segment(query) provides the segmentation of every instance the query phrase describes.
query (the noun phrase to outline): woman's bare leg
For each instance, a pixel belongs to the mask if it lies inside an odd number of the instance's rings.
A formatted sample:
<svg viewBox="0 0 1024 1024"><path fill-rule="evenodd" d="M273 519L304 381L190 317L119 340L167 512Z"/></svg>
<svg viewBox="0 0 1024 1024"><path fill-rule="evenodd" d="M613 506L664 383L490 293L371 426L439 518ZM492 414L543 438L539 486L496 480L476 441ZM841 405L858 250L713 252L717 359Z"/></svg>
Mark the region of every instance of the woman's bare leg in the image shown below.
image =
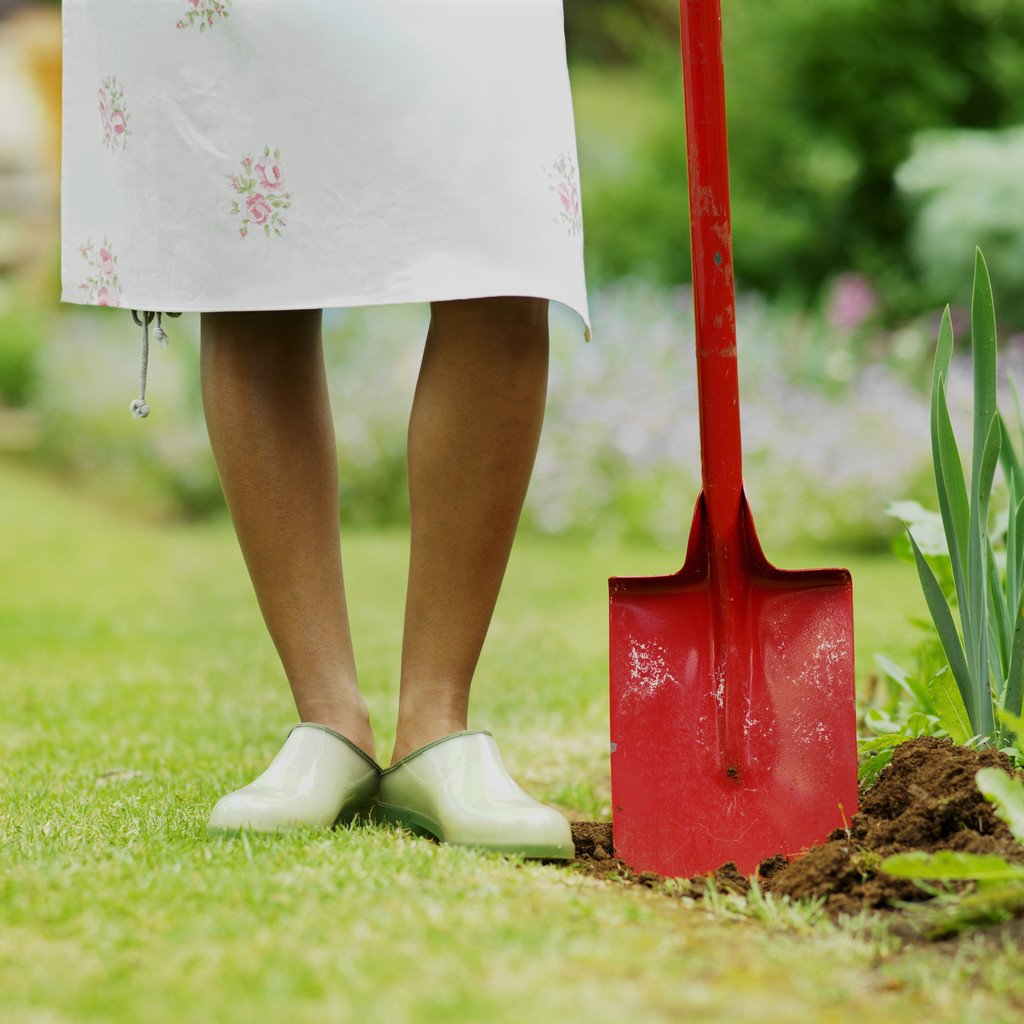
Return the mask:
<svg viewBox="0 0 1024 1024"><path fill-rule="evenodd" d="M320 310L203 314L201 329L202 395L208 430L227 503L261 609L290 683L300 720L329 726L372 755L374 743L368 712L358 689L343 582L339 532L337 456L322 354Z"/></svg>
<svg viewBox="0 0 1024 1024"><path fill-rule="evenodd" d="M411 553L402 660L400 707L393 762L420 746L466 728L469 688L499 591L535 459L545 404L548 360L547 300L524 298L495 298L434 304L410 421L408 451L411 516Z"/></svg>

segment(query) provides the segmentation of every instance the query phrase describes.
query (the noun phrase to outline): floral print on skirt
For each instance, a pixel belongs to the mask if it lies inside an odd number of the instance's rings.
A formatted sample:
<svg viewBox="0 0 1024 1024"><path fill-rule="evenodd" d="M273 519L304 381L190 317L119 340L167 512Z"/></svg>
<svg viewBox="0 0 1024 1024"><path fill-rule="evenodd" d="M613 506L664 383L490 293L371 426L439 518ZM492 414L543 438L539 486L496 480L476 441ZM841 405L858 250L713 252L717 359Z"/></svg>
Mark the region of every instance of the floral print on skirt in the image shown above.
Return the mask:
<svg viewBox="0 0 1024 1024"><path fill-rule="evenodd" d="M578 167L559 0L64 0L64 135L62 185L63 301L155 310L198 311L327 307L509 295L546 297L570 305L588 324Z"/></svg>

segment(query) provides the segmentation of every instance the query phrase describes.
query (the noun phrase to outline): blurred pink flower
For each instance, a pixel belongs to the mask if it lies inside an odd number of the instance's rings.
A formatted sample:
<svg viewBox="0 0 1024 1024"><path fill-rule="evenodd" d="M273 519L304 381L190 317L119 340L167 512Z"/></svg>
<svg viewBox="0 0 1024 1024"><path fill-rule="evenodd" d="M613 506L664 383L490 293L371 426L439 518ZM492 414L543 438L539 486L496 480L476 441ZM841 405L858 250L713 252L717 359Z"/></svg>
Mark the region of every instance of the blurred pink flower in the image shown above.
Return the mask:
<svg viewBox="0 0 1024 1024"><path fill-rule="evenodd" d="M868 320L875 310L877 303L876 294L865 276L855 273L847 273L839 276L833 281L827 305L827 318L833 326L843 330L855 330Z"/></svg>

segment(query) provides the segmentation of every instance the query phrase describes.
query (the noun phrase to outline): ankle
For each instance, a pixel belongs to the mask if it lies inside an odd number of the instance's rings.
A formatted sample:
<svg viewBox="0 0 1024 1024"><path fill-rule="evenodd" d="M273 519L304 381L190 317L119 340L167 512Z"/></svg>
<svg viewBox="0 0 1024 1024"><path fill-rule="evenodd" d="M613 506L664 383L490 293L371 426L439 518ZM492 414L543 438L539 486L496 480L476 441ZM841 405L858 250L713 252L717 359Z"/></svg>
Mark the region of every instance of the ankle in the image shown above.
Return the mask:
<svg viewBox="0 0 1024 1024"><path fill-rule="evenodd" d="M396 737L395 746L390 763L393 764L420 748L435 741L468 729L465 718L440 716L427 719L422 719L404 724L400 717Z"/></svg>
<svg viewBox="0 0 1024 1024"><path fill-rule="evenodd" d="M358 701L342 701L331 699L296 701L300 721L324 726L342 735L372 757L376 758L374 737L369 713L364 702L359 697Z"/></svg>

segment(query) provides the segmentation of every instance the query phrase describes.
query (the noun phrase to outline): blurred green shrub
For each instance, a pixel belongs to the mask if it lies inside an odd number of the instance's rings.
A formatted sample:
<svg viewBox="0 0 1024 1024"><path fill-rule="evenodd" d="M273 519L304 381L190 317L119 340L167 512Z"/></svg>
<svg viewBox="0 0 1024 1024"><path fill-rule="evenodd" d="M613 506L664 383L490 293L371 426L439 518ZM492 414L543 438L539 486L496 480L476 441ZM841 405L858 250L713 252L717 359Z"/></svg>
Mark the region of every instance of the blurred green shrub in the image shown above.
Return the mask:
<svg viewBox="0 0 1024 1024"><path fill-rule="evenodd" d="M929 295L965 309L970 303L971 254L975 244L989 255L993 291L1000 296L999 316L1024 327L1024 126L997 131L928 131L913 137L911 156L896 171L896 181L914 211L910 242L913 259Z"/></svg>
<svg viewBox="0 0 1024 1024"><path fill-rule="evenodd" d="M198 383L198 348L193 317L166 322L171 341L165 351L154 345L150 355L148 400L153 412L148 420L132 421L128 403L138 395L139 332L124 309L65 307L61 313L48 315L45 358L40 365L40 386L32 408L38 413L41 436L37 456L77 481L120 502L186 517L202 517L224 506L203 420Z"/></svg>
<svg viewBox="0 0 1024 1024"><path fill-rule="evenodd" d="M889 315L921 309L931 296L919 288L907 244L914 215L895 183L896 170L910 157L912 141L922 130L944 128L994 129L1024 122L1024 64L1019 51L1024 32L1024 5L1017 0L766 0L758 3L723 0L735 262L738 281L745 287L806 300L836 272L852 269L871 275L882 288L883 312ZM600 2L587 31L592 37L619 19L649 31L646 41L620 44L618 60L632 62L658 92L679 97L678 108L632 150L633 161L621 175L584 181L588 268L596 284L631 272L668 285L688 280L689 233L685 207L686 162L677 32L668 30L668 14L677 4L649 0L625 4L614 18ZM598 37L573 45L572 31L583 31L569 19L570 50L584 60L603 53ZM591 7L591 0L576 0L576 6Z"/></svg>
<svg viewBox="0 0 1024 1024"><path fill-rule="evenodd" d="M47 330L46 316L26 303L5 302L0 331L0 402L7 407L20 408L28 406L36 391L38 382L37 358Z"/></svg>

